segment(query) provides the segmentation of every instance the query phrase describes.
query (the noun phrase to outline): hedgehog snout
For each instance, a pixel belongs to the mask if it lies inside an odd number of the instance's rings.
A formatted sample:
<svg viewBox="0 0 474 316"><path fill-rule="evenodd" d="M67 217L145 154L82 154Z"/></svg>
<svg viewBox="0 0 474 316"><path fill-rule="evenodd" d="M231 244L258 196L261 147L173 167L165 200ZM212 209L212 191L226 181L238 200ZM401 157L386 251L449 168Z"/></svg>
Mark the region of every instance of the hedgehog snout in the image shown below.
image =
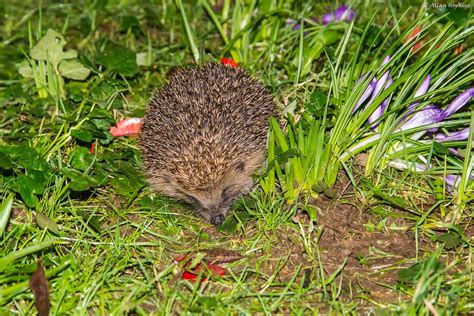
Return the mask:
<svg viewBox="0 0 474 316"><path fill-rule="evenodd" d="M218 226L222 225L225 219L224 215L220 214L216 214L218 215L213 215L211 218L211 224Z"/></svg>

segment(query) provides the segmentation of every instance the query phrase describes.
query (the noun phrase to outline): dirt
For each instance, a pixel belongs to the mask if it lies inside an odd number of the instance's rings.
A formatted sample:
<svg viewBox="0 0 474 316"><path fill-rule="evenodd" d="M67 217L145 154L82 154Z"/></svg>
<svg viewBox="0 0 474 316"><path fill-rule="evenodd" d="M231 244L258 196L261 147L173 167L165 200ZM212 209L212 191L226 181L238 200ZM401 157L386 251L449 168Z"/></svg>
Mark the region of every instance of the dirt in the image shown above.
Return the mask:
<svg viewBox="0 0 474 316"><path fill-rule="evenodd" d="M387 219L384 227L389 227L393 224L400 229L395 230L369 231L366 224L381 221L368 212L359 210L351 205L341 203L343 197L354 200L356 198L347 195L347 191L350 187L346 178L342 177L340 182L334 187L334 192L338 199L332 199L323 195L312 203L320 209L315 228L307 238L317 242L326 280L333 273L344 266L337 278L337 284L342 276L343 293L341 298L349 300L362 295L365 299L361 303L361 307L368 304L369 300L389 303L409 299L391 288L396 287L398 270L413 264L415 255L415 240L412 233L407 230L411 224L401 219ZM276 280L284 283L290 281L299 267L298 281L305 277L304 284L309 284L311 279L320 278L318 260L314 257L310 259L301 239L295 236L299 233L285 227L271 233L276 234L277 242L272 243L270 254L261 254L265 258L271 258L262 263L261 270L270 276L279 268ZM294 218L294 222L300 222L302 226L308 228L310 224L310 219L303 211ZM349 298L349 291L353 292Z"/></svg>

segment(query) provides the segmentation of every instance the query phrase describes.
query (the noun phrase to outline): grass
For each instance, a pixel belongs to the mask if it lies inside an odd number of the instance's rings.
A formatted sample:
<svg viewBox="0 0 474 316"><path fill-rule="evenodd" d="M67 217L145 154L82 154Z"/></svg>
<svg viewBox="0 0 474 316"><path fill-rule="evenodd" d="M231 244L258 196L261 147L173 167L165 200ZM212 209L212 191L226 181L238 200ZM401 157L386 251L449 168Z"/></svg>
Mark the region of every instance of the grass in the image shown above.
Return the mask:
<svg viewBox="0 0 474 316"><path fill-rule="evenodd" d="M472 134L466 139L439 144L416 134L427 127L397 131L409 105L417 100L417 111L431 102L445 108L456 96L472 86L472 8L467 4L461 8L390 2L386 4L355 1L348 3L357 13L356 21L321 25L315 18L335 9L334 4L316 4L311 1L162 1L155 3L132 1L119 2L85 1L78 4L46 1L33 5L11 0L1 7L0 56L0 314L29 314L37 310L29 281L41 257L50 290L51 314L331 314L466 314L473 311L473 227ZM230 56L271 89L285 120L271 122L267 169L257 178L255 190L234 205L234 213L219 230L195 217L184 204L153 194L143 176L140 155L135 138L113 138L108 129L123 117L142 117L151 93L166 81L166 73L173 67L213 61ZM196 281L182 279L183 272L217 249L233 250L243 258L224 265L229 270L225 277L209 274L204 266ZM389 69L394 83L356 113L352 110L372 79L381 77ZM446 133L474 125L472 102L445 121L431 124ZM391 102L375 130L366 120L387 97ZM433 78L427 94L414 100L412 96L428 73ZM443 179L449 174L460 176L460 185L452 190ZM419 24L424 27L415 41L405 40ZM189 266L175 258L188 253L195 259ZM410 166L429 163L433 167L416 173ZM50 29L58 32L44 45L38 45ZM395 158L409 167L400 171L390 166ZM425 46L415 53L413 46L421 39ZM391 55L389 63L381 66L384 56ZM452 53L462 45L462 53ZM368 74L357 84L362 73Z"/></svg>

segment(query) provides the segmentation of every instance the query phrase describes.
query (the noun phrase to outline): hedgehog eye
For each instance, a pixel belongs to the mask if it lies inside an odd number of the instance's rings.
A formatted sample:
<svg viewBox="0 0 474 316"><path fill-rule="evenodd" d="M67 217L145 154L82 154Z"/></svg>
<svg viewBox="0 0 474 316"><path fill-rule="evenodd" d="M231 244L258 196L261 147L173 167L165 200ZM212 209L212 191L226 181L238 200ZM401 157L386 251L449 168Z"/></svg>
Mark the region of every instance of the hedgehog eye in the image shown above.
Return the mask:
<svg viewBox="0 0 474 316"><path fill-rule="evenodd" d="M236 171L240 171L239 172L243 171L245 166L244 162L239 162L235 167Z"/></svg>
<svg viewBox="0 0 474 316"><path fill-rule="evenodd" d="M201 207L201 204L199 200L193 196L190 195L182 191L178 191L185 197L186 202L187 202L197 207Z"/></svg>
<svg viewBox="0 0 474 316"><path fill-rule="evenodd" d="M230 185L229 187L226 187L222 192L221 197L223 201L224 199L224 201L230 198L231 189Z"/></svg>

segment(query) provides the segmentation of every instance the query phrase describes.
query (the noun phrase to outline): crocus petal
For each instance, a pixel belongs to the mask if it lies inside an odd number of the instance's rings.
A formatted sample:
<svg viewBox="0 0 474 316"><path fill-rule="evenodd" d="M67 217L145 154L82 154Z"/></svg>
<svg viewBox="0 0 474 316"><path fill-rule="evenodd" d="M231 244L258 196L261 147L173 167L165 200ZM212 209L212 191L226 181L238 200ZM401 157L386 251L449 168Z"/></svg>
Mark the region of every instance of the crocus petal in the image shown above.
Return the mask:
<svg viewBox="0 0 474 316"><path fill-rule="evenodd" d="M454 99L451 103L440 115L440 121L448 117L457 111L462 107L468 103L474 95L474 88L469 88Z"/></svg>
<svg viewBox="0 0 474 316"><path fill-rule="evenodd" d="M437 134L434 135L435 140L440 141L438 142L452 141L456 141L468 139L470 131L470 128L465 128L463 129L458 131L450 134L451 135L446 135L441 133Z"/></svg>
<svg viewBox="0 0 474 316"><path fill-rule="evenodd" d="M410 129L439 122L439 118L442 110L434 105L430 104L425 107L416 113L399 127L398 131L406 130Z"/></svg>
<svg viewBox="0 0 474 316"><path fill-rule="evenodd" d="M415 93L414 98L420 97L420 96L424 95L428 91L430 84L431 77L429 73L425 78L420 86Z"/></svg>
<svg viewBox="0 0 474 316"><path fill-rule="evenodd" d="M375 87L377 82L375 78L369 83L369 84L359 100L358 101L352 113L354 113L369 97L372 93Z"/></svg>
<svg viewBox="0 0 474 316"><path fill-rule="evenodd" d="M388 63L390 61L391 57L390 55L387 55L382 62L380 66L382 67Z"/></svg>
<svg viewBox="0 0 474 316"><path fill-rule="evenodd" d="M390 71L386 71L379 80L377 80L375 87L372 93L372 96L368 103L367 102L366 108L370 106L371 104L376 98L385 85L390 74Z"/></svg>
<svg viewBox="0 0 474 316"><path fill-rule="evenodd" d="M375 111L369 116L368 121L372 128L376 128L379 124L379 119L384 113L388 104L389 97L387 97ZM392 78L389 78L384 88L385 91L393 82Z"/></svg>
<svg viewBox="0 0 474 316"><path fill-rule="evenodd" d="M428 90L429 89L431 76L428 74L416 91L414 95L414 99L415 98L419 97L425 94ZM408 107L408 114L412 113L415 108L419 103L420 102L412 102Z"/></svg>
<svg viewBox="0 0 474 316"><path fill-rule="evenodd" d="M379 80L378 80L376 85L372 94L371 102L369 102L369 104L377 97L382 90L386 83L390 75L390 71L386 71Z"/></svg>
<svg viewBox="0 0 474 316"><path fill-rule="evenodd" d="M136 135L139 133L141 126L142 122L142 118L127 118L117 122L116 126L112 127L110 127L110 132L114 137L125 136L131 136Z"/></svg>
<svg viewBox="0 0 474 316"><path fill-rule="evenodd" d="M461 178L459 175L458 175L447 174L444 178L444 180L446 183L450 188L450 189L454 187L455 188L457 188L460 182Z"/></svg>
<svg viewBox="0 0 474 316"><path fill-rule="evenodd" d="M335 15L332 13L326 13L328 14L324 14L322 18L322 24L325 25L326 25L335 20Z"/></svg>
<svg viewBox="0 0 474 316"><path fill-rule="evenodd" d="M344 20L348 22L354 19L356 14L354 10L348 9L350 8L346 5L345 5L338 7L335 12L335 17L336 21L342 21Z"/></svg>
<svg viewBox="0 0 474 316"><path fill-rule="evenodd" d="M389 161L388 165L392 167L396 168L400 170L408 170L416 172L425 172L431 168L431 165L429 165L417 163L408 162L400 159L395 159L390 161Z"/></svg>

